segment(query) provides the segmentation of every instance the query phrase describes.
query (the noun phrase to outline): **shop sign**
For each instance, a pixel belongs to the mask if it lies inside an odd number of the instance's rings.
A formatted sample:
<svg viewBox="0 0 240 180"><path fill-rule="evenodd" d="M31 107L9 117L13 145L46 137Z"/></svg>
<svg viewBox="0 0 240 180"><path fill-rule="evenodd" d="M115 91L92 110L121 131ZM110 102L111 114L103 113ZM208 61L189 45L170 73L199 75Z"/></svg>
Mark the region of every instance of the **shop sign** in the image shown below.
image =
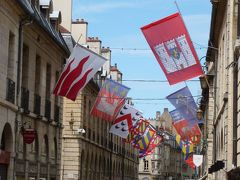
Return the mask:
<svg viewBox="0 0 240 180"><path fill-rule="evenodd" d="M33 143L34 139L35 141L36 134L36 130L32 129L23 129L21 133L22 133L24 143L29 144Z"/></svg>

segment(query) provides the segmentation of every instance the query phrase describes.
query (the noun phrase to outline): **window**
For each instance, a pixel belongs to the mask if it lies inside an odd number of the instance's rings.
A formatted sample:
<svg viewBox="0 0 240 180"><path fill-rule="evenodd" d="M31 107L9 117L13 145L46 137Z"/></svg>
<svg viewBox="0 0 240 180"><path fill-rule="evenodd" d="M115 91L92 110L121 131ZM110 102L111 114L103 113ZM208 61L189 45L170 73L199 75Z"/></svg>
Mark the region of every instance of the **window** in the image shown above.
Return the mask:
<svg viewBox="0 0 240 180"><path fill-rule="evenodd" d="M148 160L144 160L146 159L142 160L144 161L144 169L145 171L148 170Z"/></svg>
<svg viewBox="0 0 240 180"><path fill-rule="evenodd" d="M23 50L22 63L22 86L26 88L28 87L28 81L29 75L28 77L29 65L29 48L28 46L24 44L23 46Z"/></svg>
<svg viewBox="0 0 240 180"><path fill-rule="evenodd" d="M152 169L155 169L155 162L152 162Z"/></svg>
<svg viewBox="0 0 240 180"><path fill-rule="evenodd" d="M13 81L14 63L14 57L15 51L14 53L15 49L14 47L15 43L15 35L11 32L10 31L9 36L8 52L8 65L7 74L8 78L12 79Z"/></svg>
<svg viewBox="0 0 240 180"><path fill-rule="evenodd" d="M50 99L50 92L51 88L50 90L51 86L51 65L47 63L46 78L46 99Z"/></svg>
<svg viewBox="0 0 240 180"><path fill-rule="evenodd" d="M40 84L41 80L40 82L41 72L41 57L38 55L36 55L36 59L35 70L35 93L39 95L40 91L40 86L41 88Z"/></svg>

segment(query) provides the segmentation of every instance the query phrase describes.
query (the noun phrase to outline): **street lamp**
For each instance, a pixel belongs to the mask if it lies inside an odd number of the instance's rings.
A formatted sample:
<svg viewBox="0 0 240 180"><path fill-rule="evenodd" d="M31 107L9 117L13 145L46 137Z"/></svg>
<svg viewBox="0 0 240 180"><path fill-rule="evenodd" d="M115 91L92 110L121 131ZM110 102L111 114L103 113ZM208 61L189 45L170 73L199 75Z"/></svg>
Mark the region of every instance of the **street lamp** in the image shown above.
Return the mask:
<svg viewBox="0 0 240 180"><path fill-rule="evenodd" d="M199 108L198 107L197 114L197 119L200 120L201 120L203 115L203 111Z"/></svg>

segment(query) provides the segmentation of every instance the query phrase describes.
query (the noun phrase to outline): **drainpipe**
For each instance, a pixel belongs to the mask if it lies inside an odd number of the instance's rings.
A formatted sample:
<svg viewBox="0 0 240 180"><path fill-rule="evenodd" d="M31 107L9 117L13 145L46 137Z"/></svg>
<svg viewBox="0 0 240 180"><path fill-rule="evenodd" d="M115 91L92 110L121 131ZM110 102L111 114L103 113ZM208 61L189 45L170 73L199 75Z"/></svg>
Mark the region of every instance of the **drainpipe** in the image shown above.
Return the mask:
<svg viewBox="0 0 240 180"><path fill-rule="evenodd" d="M233 71L232 69L233 75L233 156L232 161L234 166L237 167L237 154L238 156L237 147L237 136L238 122L237 122L238 102L237 103L238 99L238 60L240 56L239 55L239 49L236 49L235 56L235 60L233 66ZM240 37L240 0L238 0L238 5L237 3L238 8L237 19L237 39L239 39Z"/></svg>
<svg viewBox="0 0 240 180"><path fill-rule="evenodd" d="M23 27L24 25L28 25L28 24L33 22L28 20L30 20L30 17L28 16L23 18L22 18L19 23L18 36L18 51L17 68L17 73L16 94L16 105L18 109L17 108L15 119L15 139L14 148L15 154L13 166L13 178L16 179L16 160L18 155L17 154L17 139L18 135L19 123L18 117L20 113L20 102L21 84L21 80L22 62L22 57L23 39Z"/></svg>
<svg viewBox="0 0 240 180"><path fill-rule="evenodd" d="M238 57L236 54L235 58L235 62L233 68L233 100L233 156L232 161L234 166L237 167L237 127L237 113L238 105L237 101L238 93L238 69L237 67ZM238 30L239 32L239 29Z"/></svg>

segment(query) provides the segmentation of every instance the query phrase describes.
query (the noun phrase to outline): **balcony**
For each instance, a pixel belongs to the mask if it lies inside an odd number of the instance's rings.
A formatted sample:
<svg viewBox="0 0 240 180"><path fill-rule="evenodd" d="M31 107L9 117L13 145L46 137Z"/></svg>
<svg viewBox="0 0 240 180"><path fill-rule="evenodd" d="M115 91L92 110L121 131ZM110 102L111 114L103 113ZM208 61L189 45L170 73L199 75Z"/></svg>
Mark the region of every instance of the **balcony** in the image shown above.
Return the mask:
<svg viewBox="0 0 240 180"><path fill-rule="evenodd" d="M60 113L60 107L57 105L55 105L54 112L54 120L55 122L59 122L61 120L59 119Z"/></svg>
<svg viewBox="0 0 240 180"><path fill-rule="evenodd" d="M40 116L41 112L41 96L37 95L39 94L34 94L34 113Z"/></svg>
<svg viewBox="0 0 240 180"><path fill-rule="evenodd" d="M47 99L46 98L45 105L45 116L48 120L49 122L51 119L51 101Z"/></svg>
<svg viewBox="0 0 240 180"><path fill-rule="evenodd" d="M29 90L27 88L23 87L21 89L21 106L23 109L25 114L26 112L28 115L29 111Z"/></svg>
<svg viewBox="0 0 240 180"><path fill-rule="evenodd" d="M7 79L7 89L6 93L7 91L6 96L6 100L14 104L15 102L15 82L8 78Z"/></svg>

